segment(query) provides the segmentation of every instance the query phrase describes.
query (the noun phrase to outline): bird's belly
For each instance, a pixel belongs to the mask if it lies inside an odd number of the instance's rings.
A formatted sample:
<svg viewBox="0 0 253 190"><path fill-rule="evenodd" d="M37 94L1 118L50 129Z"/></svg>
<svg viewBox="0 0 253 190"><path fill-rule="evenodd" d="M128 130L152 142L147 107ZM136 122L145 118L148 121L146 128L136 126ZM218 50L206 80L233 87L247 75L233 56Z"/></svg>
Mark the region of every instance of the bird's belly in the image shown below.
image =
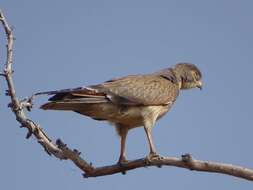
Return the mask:
<svg viewBox="0 0 253 190"><path fill-rule="evenodd" d="M78 113L88 116L96 120L106 120L112 123L117 123L129 126L141 126L142 124L141 107L137 106L125 106L117 105L109 103L105 103L103 104L90 104L83 107L81 111L78 111Z"/></svg>
<svg viewBox="0 0 253 190"><path fill-rule="evenodd" d="M110 122L110 123L121 124L131 128L142 126L144 125L144 120L148 118L153 118L158 119L164 115L168 110L168 106L124 106L112 104L108 104L106 103L104 104L95 104L88 106L80 112L78 112L82 114L94 118L92 119L101 120L106 120Z"/></svg>
<svg viewBox="0 0 253 190"><path fill-rule="evenodd" d="M138 127L143 125L143 118L142 111L142 107L138 106L133 106L129 107L124 107L120 109L118 113L117 112L114 119L113 117L111 122L123 124L122 125L128 126L130 128Z"/></svg>
<svg viewBox="0 0 253 190"><path fill-rule="evenodd" d="M156 120L161 118L168 110L168 106L130 106L132 107L123 108L118 111L114 116L110 122L117 123L127 126L130 128L134 128L136 127L143 126L144 124L145 119L149 118L153 118Z"/></svg>

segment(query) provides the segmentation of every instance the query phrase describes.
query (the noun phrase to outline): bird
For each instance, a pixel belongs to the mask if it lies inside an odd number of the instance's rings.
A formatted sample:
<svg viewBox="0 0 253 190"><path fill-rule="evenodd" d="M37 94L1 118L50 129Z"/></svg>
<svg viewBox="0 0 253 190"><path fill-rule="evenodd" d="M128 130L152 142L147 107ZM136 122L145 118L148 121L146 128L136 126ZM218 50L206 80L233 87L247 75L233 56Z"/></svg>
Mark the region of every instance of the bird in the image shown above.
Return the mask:
<svg viewBox="0 0 253 190"><path fill-rule="evenodd" d="M128 163L125 152L126 138L129 130L139 127L143 127L146 134L147 141L149 146L149 153L146 157L147 161L150 161L155 158L162 158L157 152L153 142L152 129L157 121L167 113L175 102L181 90L196 88L202 89L202 74L195 64L187 63L179 63L171 67L147 74L142 74L130 75L109 80L99 84L74 88L60 90L41 92L37 93L36 95L46 94L51 96L45 104L44 104L39 108L46 110L56 110L73 111L96 120L103 121L107 121L114 126L120 138L120 153L118 161L118 164L123 165Z"/></svg>

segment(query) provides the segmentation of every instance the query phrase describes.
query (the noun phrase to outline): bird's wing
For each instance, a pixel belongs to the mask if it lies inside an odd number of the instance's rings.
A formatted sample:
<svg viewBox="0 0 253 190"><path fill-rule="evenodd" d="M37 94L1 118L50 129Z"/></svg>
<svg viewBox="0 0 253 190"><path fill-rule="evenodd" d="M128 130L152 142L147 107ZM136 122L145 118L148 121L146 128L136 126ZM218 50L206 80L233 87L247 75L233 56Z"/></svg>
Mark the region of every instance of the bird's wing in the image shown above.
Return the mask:
<svg viewBox="0 0 253 190"><path fill-rule="evenodd" d="M125 77L113 80L108 81L102 84L91 86L91 88L98 90L98 92L106 94L109 99L113 102L117 104L134 105L161 105L168 104L174 102L179 92L178 85L171 80L158 74L153 74L149 75L132 75Z"/></svg>
<svg viewBox="0 0 253 190"><path fill-rule="evenodd" d="M48 99L50 102L45 104L40 107L43 109L71 109L76 106L83 104L107 103L110 102L115 104L124 105L164 105L173 103L178 95L179 91L177 84L167 77L162 76L158 74L152 74L150 75L131 75L124 77L107 81L104 83L87 87L81 87L69 89L58 90L54 91L40 92L34 95L48 94L49 95L54 95Z"/></svg>

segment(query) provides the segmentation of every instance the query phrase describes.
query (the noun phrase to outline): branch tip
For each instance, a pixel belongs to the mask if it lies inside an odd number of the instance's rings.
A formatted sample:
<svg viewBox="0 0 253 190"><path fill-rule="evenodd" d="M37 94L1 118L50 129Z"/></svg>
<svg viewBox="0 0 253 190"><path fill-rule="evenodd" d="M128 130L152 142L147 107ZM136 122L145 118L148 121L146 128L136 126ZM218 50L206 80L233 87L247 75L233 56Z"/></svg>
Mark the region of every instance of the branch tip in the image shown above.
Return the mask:
<svg viewBox="0 0 253 190"><path fill-rule="evenodd" d="M6 75L10 75L14 73L14 70L11 70L7 68L4 69L4 74ZM14 50L10 49L9 48L8 52L12 52ZM10 63L12 64L13 63L11 59L10 61L7 62ZM8 45L5 46L8 48Z"/></svg>
<svg viewBox="0 0 253 190"><path fill-rule="evenodd" d="M10 90L5 90L5 94L6 96L10 96L11 95ZM6 75L7 75L7 74L6 73Z"/></svg>
<svg viewBox="0 0 253 190"><path fill-rule="evenodd" d="M25 98L22 100L20 100L20 105L22 108L26 108L28 111L32 111L31 110L33 106L33 104L30 99L30 98Z"/></svg>
<svg viewBox="0 0 253 190"><path fill-rule="evenodd" d="M67 147L67 143L66 145L61 139L57 139L56 142L56 146L57 144L58 148L63 148Z"/></svg>
<svg viewBox="0 0 253 190"><path fill-rule="evenodd" d="M82 155L81 154L81 152L76 149L73 149L73 152L78 156Z"/></svg>
<svg viewBox="0 0 253 190"><path fill-rule="evenodd" d="M28 139L32 136L33 132L32 130L28 128L28 133L27 131L26 139ZM39 143L39 140L38 141Z"/></svg>
<svg viewBox="0 0 253 190"><path fill-rule="evenodd" d="M187 153L181 156L182 157L182 161L188 163L192 161L192 157L191 154Z"/></svg>

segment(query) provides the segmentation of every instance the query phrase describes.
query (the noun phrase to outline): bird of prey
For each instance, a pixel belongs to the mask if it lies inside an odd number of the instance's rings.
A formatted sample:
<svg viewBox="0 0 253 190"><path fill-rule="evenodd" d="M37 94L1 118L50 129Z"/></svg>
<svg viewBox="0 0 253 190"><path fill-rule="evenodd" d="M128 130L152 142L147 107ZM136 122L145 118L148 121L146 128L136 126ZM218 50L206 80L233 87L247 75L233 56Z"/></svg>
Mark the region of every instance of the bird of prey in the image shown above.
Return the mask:
<svg viewBox="0 0 253 190"><path fill-rule="evenodd" d="M145 74L131 75L106 81L106 82L100 84L83 87L53 91L41 92L36 94L44 94L53 95L48 102L41 106L42 109L47 110L64 110L73 111L92 118L96 120L105 120L114 125L120 137L120 154L118 164L125 164L127 161L125 155L125 144L127 135L129 130L134 128L143 126L147 137L150 151L149 155L145 158L150 161L153 157L160 157L156 152L152 137L152 129L157 121L169 111L179 94L180 90L195 88L202 88L201 73L199 69L194 64L186 63L179 63L173 67L165 69L149 74Z"/></svg>

